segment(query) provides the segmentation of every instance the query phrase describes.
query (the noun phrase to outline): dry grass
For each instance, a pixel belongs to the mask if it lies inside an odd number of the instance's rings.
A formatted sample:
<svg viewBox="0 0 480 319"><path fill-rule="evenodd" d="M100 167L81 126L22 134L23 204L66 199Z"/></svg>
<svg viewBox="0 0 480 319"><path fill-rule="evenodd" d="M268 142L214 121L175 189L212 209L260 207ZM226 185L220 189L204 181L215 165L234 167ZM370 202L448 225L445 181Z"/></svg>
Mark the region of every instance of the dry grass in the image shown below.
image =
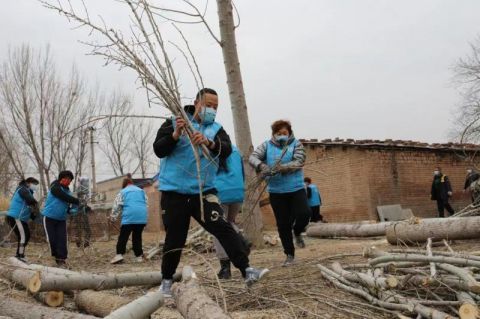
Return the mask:
<svg viewBox="0 0 480 319"><path fill-rule="evenodd" d="M386 314L372 308L363 300L338 289L322 278L315 265L320 262L326 266L329 262L324 257L340 254L361 253L363 247L372 245L385 250L391 248L384 240L334 240L306 238L307 247L297 251L297 264L287 268L281 267L284 257L281 246L271 247L253 251L250 257L252 266L267 267L271 269L269 276L249 290L245 289L238 270L233 270L234 279L221 282L229 310L233 318L265 319L304 318L391 318L392 314ZM115 241L93 243L93 247L83 251L70 244L70 263L75 271L83 270L97 273L160 270L160 258L141 264L133 263L133 253L127 252L125 264L112 266L108 262L115 252ZM185 252L180 266L187 264L192 265L199 276L201 282L210 296L221 305L223 301L213 275L218 269L218 263L213 253L204 254L205 260L192 253ZM27 248L27 254L31 262L52 265L47 244L34 243ZM173 319L182 318L175 308L173 301L169 300L166 305L157 311L152 318L168 318ZM15 298L36 302L24 293L10 287L6 281L0 281L0 289L3 295L8 295ZM144 294L148 289L144 287L132 287L111 291L117 294L134 298ZM480 243L472 241L456 242L453 249L467 251L480 250ZM145 234L144 241L145 251L154 246L164 236L157 234ZM0 262L14 254L14 247L0 249ZM362 257L346 257L338 261L342 263L353 263L366 262ZM75 311L74 304L71 300L66 303L66 309Z"/></svg>

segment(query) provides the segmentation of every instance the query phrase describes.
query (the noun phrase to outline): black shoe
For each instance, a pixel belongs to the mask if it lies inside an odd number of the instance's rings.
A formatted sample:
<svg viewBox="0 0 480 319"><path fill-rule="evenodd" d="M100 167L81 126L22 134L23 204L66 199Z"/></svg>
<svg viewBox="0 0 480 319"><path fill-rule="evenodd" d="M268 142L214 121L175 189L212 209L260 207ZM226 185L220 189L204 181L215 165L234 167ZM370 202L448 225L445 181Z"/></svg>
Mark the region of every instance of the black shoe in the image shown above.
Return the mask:
<svg viewBox="0 0 480 319"><path fill-rule="evenodd" d="M305 243L301 235L297 235L299 236L295 236L295 240L297 245L297 247L301 248L305 248Z"/></svg>
<svg viewBox="0 0 480 319"><path fill-rule="evenodd" d="M224 259L226 260L220 260L220 264L221 268L218 274L217 275L219 279L231 279L231 273L230 264L230 260L228 259Z"/></svg>

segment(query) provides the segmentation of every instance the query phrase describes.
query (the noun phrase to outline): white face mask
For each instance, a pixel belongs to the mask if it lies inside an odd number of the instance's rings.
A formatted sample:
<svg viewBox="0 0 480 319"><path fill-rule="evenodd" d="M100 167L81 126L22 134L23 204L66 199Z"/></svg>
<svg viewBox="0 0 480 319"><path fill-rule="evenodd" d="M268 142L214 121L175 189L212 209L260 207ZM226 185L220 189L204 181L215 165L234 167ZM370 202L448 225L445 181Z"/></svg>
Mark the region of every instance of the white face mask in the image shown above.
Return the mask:
<svg viewBox="0 0 480 319"><path fill-rule="evenodd" d="M468 169L470 170L467 170L467 173L470 174L472 173L472 170Z"/></svg>
<svg viewBox="0 0 480 319"><path fill-rule="evenodd" d="M38 190L39 186L38 184L29 184L29 188L34 192Z"/></svg>
<svg viewBox="0 0 480 319"><path fill-rule="evenodd" d="M436 170L434 172L435 177L436 176L440 175L440 171Z"/></svg>

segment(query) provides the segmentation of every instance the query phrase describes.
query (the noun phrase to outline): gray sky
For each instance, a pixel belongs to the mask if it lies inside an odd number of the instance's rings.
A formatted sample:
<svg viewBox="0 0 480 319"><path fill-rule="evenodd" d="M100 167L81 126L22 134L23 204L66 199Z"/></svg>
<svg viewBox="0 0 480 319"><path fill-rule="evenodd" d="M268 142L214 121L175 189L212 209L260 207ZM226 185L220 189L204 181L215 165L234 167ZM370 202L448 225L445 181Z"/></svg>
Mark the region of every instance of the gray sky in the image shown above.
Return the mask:
<svg viewBox="0 0 480 319"><path fill-rule="evenodd" d="M269 136L269 124L277 118L291 119L297 137L306 138L412 139L430 142L447 142L455 109L459 101L458 93L451 84L452 66L458 58L468 53L469 44L480 31L478 20L479 0L382 0L306 0L290 1L270 0L252 1L236 1L241 17L241 25L237 33L239 51L254 141L256 145ZM103 67L102 59L85 55L89 50L77 41L88 39L85 32L71 29L72 25L65 19L43 8L34 0L2 0L0 39L0 58L4 60L9 45L14 46L24 43L40 46L49 43L58 62L66 68L74 61L90 83L99 82L106 90L120 87L125 91L134 93L139 110L145 106L143 92L136 90L135 74L112 67ZM221 50L200 25L183 26L199 61L206 85L215 88L220 94L219 120L234 137ZM111 0L90 1L91 15L101 14L110 25L125 27L128 23L126 12ZM183 82L184 95L191 96L196 92L187 71L181 67L178 71ZM215 1L210 0L209 19L217 32L216 8ZM150 113L167 114L164 110L157 108Z"/></svg>

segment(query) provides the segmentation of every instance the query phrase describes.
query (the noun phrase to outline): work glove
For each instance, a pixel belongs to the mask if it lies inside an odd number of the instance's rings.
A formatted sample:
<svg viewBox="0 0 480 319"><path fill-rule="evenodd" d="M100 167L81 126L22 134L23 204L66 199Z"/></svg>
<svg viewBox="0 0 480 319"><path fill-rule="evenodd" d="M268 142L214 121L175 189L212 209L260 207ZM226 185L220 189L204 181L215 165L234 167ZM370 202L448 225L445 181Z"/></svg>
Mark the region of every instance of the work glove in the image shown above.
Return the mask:
<svg viewBox="0 0 480 319"><path fill-rule="evenodd" d="M38 215L40 212L40 210L38 204L35 204L30 206L30 216L31 220L35 220Z"/></svg>
<svg viewBox="0 0 480 319"><path fill-rule="evenodd" d="M450 191L447 193L449 197L451 197L453 193Z"/></svg>
<svg viewBox="0 0 480 319"><path fill-rule="evenodd" d="M110 216L110 221L113 223L115 223L117 219L117 216Z"/></svg>
<svg viewBox="0 0 480 319"><path fill-rule="evenodd" d="M73 217L74 216L78 215L80 207L78 206L72 206L74 207L70 207L68 213L69 214Z"/></svg>
<svg viewBox="0 0 480 319"><path fill-rule="evenodd" d="M273 175L272 170L269 166L263 163L259 165L259 172L260 176L264 178Z"/></svg>

